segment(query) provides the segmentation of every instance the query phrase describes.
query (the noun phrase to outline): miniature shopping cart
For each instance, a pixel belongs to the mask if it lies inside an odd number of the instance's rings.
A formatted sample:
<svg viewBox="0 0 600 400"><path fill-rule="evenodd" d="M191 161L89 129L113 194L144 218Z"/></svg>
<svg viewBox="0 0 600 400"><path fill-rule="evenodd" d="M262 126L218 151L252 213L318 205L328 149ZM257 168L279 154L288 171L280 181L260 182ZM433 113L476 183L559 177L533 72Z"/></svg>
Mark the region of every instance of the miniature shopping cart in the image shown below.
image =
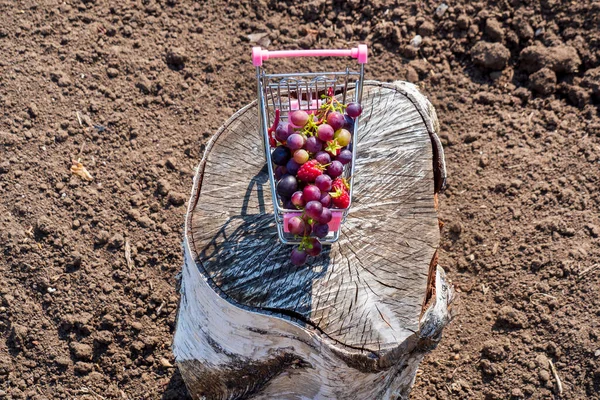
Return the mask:
<svg viewBox="0 0 600 400"><path fill-rule="evenodd" d="M302 215L302 210L287 208L277 193L275 174L271 154L275 147L272 132L278 121L287 121L289 113L295 110L303 110L309 113L318 111L324 96L333 96L343 104L351 101L361 103L364 75L364 66L367 62L367 45L357 45L359 47L345 50L298 50L270 51L257 47L253 47L252 58L253 64L256 68L258 91L259 117L273 202L274 216L280 240L285 244L300 243L287 229L287 222L292 217ZM358 68L348 68L339 72L267 73L262 65L264 61L274 58L287 58L290 57L350 57L358 60ZM324 244L331 244L338 240L341 225L346 219L350 206L344 209L332 209L332 218L329 224L329 234L320 241ZM346 165L342 176L350 183L349 195L352 200L354 173L357 149L357 135L359 124L358 117L354 119L351 143L352 161Z"/></svg>

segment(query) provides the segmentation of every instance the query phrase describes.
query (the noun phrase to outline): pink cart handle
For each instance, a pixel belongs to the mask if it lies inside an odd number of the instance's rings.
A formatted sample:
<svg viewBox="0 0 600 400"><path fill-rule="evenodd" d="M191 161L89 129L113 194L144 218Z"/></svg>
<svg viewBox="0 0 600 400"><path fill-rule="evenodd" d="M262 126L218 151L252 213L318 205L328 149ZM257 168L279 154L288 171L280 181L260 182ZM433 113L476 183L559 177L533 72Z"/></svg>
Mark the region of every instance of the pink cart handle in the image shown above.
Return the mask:
<svg viewBox="0 0 600 400"><path fill-rule="evenodd" d="M263 61L273 58L304 57L350 57L358 59L358 63L363 64L367 64L368 54L367 44L360 44L357 48L347 49L346 50L340 49L304 50L291 50L271 51L257 47L253 47L252 55L253 66L262 66Z"/></svg>

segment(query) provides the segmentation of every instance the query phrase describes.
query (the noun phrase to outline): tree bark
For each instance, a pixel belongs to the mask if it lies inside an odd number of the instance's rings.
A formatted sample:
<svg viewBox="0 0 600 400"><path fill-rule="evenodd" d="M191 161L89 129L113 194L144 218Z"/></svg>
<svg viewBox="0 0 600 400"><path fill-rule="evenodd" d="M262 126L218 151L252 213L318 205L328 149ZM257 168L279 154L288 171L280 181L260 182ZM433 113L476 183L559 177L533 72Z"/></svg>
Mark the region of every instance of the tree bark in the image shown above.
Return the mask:
<svg viewBox="0 0 600 400"><path fill-rule="evenodd" d="M353 204L338 241L303 267L294 267L289 260L290 247L282 245L277 239L255 101L238 112L212 137L195 177L185 225L181 297L174 348L177 363L192 397L214 399L237 398L272 399L372 399L407 398L422 356L436 345L449 318L448 307L453 292L436 260L440 237L436 195L443 189L446 174L442 148L436 133L439 128L433 107L412 84L365 82L360 124Z"/></svg>

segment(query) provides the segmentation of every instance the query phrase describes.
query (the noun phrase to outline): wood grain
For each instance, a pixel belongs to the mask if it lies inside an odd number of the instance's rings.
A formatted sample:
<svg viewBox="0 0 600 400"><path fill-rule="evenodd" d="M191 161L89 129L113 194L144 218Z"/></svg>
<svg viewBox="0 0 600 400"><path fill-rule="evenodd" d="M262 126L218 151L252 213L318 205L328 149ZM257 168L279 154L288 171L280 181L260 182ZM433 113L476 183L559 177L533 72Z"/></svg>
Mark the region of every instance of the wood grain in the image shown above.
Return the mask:
<svg viewBox="0 0 600 400"><path fill-rule="evenodd" d="M333 339L348 346L377 352L394 346L417 329L428 275L427 268L439 241L439 228L432 195L434 191L432 143L423 118L410 100L392 86L366 85L363 99L364 111L360 127L353 207L342 229L341 240L307 266L297 267L289 262L290 247L279 244L272 215L272 204L258 129L257 106L247 107L215 140L205 160L203 181L192 216L193 245L203 272L219 293L238 305L286 316L312 325Z"/></svg>
<svg viewBox="0 0 600 400"><path fill-rule="evenodd" d="M258 128L255 102L236 113L213 137L197 170L186 219L181 294L174 348L177 363L193 398L370 399L407 398L422 356L436 345L448 320L448 308L452 291L435 256L439 241L436 195L445 184L444 156L436 134L439 128L433 107L412 84L401 82L393 84L365 83L353 206L338 241L306 267L294 267L288 260L290 247L279 244L274 224L270 194Z"/></svg>

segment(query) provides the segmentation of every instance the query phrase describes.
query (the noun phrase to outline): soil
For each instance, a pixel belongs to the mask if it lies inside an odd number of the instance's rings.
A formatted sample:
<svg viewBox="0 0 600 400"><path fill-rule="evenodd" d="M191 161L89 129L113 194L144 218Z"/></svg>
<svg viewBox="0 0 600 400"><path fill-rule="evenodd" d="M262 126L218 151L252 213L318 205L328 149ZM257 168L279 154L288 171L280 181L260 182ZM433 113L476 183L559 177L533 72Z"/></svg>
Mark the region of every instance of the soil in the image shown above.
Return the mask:
<svg viewBox="0 0 600 400"><path fill-rule="evenodd" d="M181 231L192 175L208 139L230 115L255 97L254 71L250 63L250 48L257 43L270 48L344 47L361 41L371 46L367 77L383 81L405 79L418 84L437 108L448 165L449 187L441 198L441 218L445 224L440 260L457 288L454 318L438 348L425 358L413 392L413 399L600 398L600 125L600 3L555 1L454 2L443 8L439 2L372 0L294 2L269 0L185 2L177 0L126 2L53 0L9 2L0 0L0 239L2 254L0 261L0 398L11 399L179 399L187 396L170 351L178 299L175 276L182 262ZM73 160L79 160L93 177L90 182L69 171ZM550 359L562 384L562 396L558 390ZM310 67L303 61L296 64L299 69Z"/></svg>

